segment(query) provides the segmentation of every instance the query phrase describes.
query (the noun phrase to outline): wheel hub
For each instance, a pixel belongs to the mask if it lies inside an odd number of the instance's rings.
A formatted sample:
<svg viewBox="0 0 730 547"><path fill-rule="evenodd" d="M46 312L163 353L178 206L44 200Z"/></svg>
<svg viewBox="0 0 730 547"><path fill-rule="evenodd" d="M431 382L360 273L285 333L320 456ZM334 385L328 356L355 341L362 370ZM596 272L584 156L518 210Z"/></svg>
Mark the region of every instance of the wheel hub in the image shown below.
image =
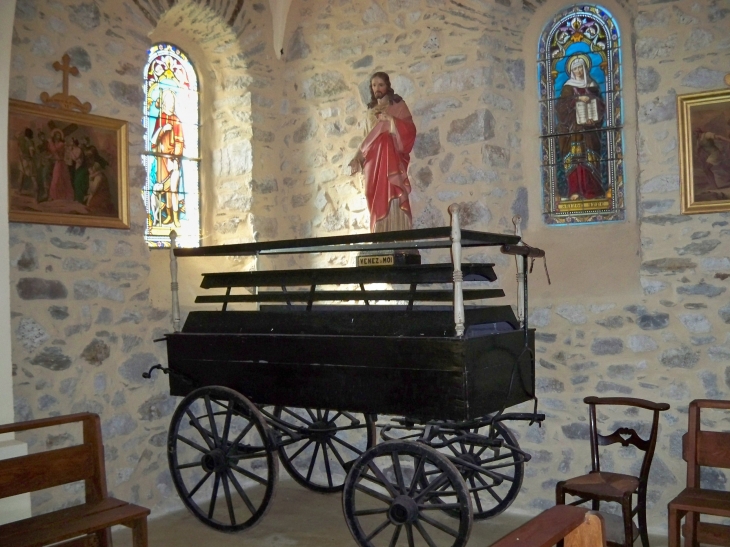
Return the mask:
<svg viewBox="0 0 730 547"><path fill-rule="evenodd" d="M335 423L323 420L318 420L308 427L310 433L309 437L319 442L322 442L334 436L336 427Z"/></svg>
<svg viewBox="0 0 730 547"><path fill-rule="evenodd" d="M418 516L418 505L411 497L404 495L400 495L394 499L388 511L388 518L393 524L398 525L415 522Z"/></svg>
<svg viewBox="0 0 730 547"><path fill-rule="evenodd" d="M223 451L219 449L214 449L201 457L201 462L203 469L207 472L220 472L224 470L226 466L226 460Z"/></svg>
<svg viewBox="0 0 730 547"><path fill-rule="evenodd" d="M470 453L464 453L459 456L459 460L475 466L480 466L481 461L477 455ZM464 478L469 478L475 475L477 473L474 470L464 466L459 466L457 465L461 473Z"/></svg>

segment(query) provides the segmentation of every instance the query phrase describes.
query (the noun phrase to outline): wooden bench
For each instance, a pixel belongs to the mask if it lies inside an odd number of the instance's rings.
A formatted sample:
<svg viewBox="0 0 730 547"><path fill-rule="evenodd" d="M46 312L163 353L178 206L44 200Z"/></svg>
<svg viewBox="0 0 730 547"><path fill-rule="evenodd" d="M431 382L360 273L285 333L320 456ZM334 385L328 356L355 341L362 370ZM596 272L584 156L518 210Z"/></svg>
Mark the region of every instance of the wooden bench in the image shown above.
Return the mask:
<svg viewBox="0 0 730 547"><path fill-rule="evenodd" d="M564 547L606 547L604 522L601 515L583 508L567 505L558 505L545 511L491 545L491 547L551 547L564 540Z"/></svg>
<svg viewBox="0 0 730 547"><path fill-rule="evenodd" d="M132 529L134 547L147 547L147 517L149 509L119 500L108 496L104 463L104 452L99 417L91 412L70 415L29 421L0 426L0 434L24 431L81 422L83 429L83 443L75 446L51 450L19 457L0 460L0 499L16 495L45 489L79 481L85 481L85 503L10 523L0 526L0 545L11 547L39 547L64 541L59 547L111 547L110 526L123 525Z"/></svg>

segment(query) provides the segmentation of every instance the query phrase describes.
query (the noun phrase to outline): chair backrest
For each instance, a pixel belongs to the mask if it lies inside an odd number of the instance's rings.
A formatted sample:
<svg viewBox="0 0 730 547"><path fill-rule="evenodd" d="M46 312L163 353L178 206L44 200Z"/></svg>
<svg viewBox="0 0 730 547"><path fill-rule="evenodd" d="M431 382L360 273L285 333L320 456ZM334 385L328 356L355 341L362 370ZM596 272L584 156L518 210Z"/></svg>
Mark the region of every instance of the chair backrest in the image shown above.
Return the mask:
<svg viewBox="0 0 730 547"><path fill-rule="evenodd" d="M658 430L659 412L667 410L671 407L666 403L657 403L637 398L621 397L608 397L604 398L592 396L584 398L584 402L589 405L591 451L592 459L592 471L600 472L600 462L599 447L619 443L625 447L631 445L644 452L644 456L639 477L641 487L645 488L648 480L648 476L656 445ZM649 439L642 438L634 428L620 427L615 431L607 435L599 434L596 413L596 407L602 405L627 406L649 410L653 412L653 416Z"/></svg>
<svg viewBox="0 0 730 547"><path fill-rule="evenodd" d="M71 415L0 425L0 434L31 430L78 422L83 422L83 443L75 446L55 449L23 456L0 460L0 499L20 494L37 491L78 481L85 480L86 502L99 502L108 496L107 492L102 441L99 416L91 413L81 413Z"/></svg>
<svg viewBox="0 0 730 547"><path fill-rule="evenodd" d="M691 402L689 406L689 421L688 432L683 437L683 458L687 463L687 488L700 488L700 467L730 468L730 432L701 431L700 411L704 408L709 409L730 410L730 401L699 399Z"/></svg>

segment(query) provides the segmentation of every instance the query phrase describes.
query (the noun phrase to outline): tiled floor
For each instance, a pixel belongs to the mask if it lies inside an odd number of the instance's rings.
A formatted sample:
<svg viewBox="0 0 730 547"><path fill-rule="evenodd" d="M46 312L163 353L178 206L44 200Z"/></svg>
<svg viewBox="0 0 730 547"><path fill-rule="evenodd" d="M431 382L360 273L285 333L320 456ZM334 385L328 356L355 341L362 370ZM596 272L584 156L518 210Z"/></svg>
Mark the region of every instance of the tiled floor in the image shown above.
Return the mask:
<svg viewBox="0 0 730 547"><path fill-rule="evenodd" d="M357 547L345 523L339 494L324 495L309 491L290 480L280 481L268 513L251 529L235 534L221 533L204 525L185 510L149 521L149 547L353 547ZM473 523L468 546L473 547L486 547L526 521L528 517L504 514L492 519ZM127 529L115 530L114 547L131 547L131 534ZM651 547L666 547L666 537L651 537ZM636 546L641 546L638 540Z"/></svg>

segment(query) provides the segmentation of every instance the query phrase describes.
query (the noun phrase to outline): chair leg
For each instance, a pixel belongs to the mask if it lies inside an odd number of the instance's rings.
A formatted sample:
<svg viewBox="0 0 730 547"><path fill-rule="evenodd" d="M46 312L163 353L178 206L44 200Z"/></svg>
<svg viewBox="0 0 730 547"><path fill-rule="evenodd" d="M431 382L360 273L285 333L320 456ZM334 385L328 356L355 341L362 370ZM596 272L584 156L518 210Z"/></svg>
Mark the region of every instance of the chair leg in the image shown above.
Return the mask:
<svg viewBox="0 0 730 547"><path fill-rule="evenodd" d="M133 540L133 547L148 547L148 534L147 521L146 516L145 518L141 518L133 522L131 526L132 530Z"/></svg>
<svg viewBox="0 0 730 547"><path fill-rule="evenodd" d="M668 547L680 547L680 540L681 520L687 512L679 511L670 504L669 506L668 523Z"/></svg>
<svg viewBox="0 0 730 547"><path fill-rule="evenodd" d="M638 515L639 531L643 547L649 547L648 531L646 513L646 504L641 502L641 499L639 502Z"/></svg>
<svg viewBox="0 0 730 547"><path fill-rule="evenodd" d="M622 508L622 513L624 525L624 543L625 547L632 547L634 542L632 514L631 499L631 495L624 498L621 504Z"/></svg>
<svg viewBox="0 0 730 547"><path fill-rule="evenodd" d="M564 481L559 481L556 485L556 505L565 505L565 493L563 489Z"/></svg>
<svg viewBox="0 0 730 547"><path fill-rule="evenodd" d="M685 538L685 547L699 547L699 543L697 540L697 531L699 520L699 513L695 512L687 512L685 521L686 525Z"/></svg>
<svg viewBox="0 0 730 547"><path fill-rule="evenodd" d="M108 527L95 533L98 547L112 547L111 531Z"/></svg>

